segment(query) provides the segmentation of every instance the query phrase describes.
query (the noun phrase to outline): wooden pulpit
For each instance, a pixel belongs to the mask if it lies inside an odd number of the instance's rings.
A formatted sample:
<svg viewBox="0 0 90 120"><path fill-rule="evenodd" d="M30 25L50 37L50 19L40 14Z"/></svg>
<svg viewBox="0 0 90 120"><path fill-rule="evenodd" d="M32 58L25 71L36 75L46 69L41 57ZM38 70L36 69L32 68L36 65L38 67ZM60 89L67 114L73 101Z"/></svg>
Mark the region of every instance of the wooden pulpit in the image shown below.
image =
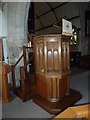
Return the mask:
<svg viewBox="0 0 90 120"><path fill-rule="evenodd" d="M56 114L59 112L60 112L67 107L81 98L81 96L79 92L72 90L70 90L70 46L69 48L70 37L64 36L60 34L51 34L47 35L42 35L34 37L33 41L34 51L35 67L36 85L36 95L33 100L39 105L47 111L52 114ZM75 97L75 99L72 99L72 97ZM68 104L67 102L68 100Z"/></svg>

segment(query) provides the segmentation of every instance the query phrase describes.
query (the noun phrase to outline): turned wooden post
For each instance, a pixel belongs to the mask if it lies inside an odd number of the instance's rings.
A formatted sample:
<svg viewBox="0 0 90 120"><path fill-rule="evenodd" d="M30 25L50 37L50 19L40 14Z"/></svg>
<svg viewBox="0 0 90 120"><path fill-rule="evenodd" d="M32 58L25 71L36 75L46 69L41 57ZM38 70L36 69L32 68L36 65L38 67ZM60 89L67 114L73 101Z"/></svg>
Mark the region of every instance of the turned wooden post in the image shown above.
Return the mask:
<svg viewBox="0 0 90 120"><path fill-rule="evenodd" d="M20 67L20 76L21 84L21 88L22 98L24 101L25 91L25 83L24 79L25 75L25 71L23 67Z"/></svg>
<svg viewBox="0 0 90 120"><path fill-rule="evenodd" d="M25 76L27 72L27 67L25 67L27 63L26 58L26 48L27 47L23 46L23 50L24 60L23 58L24 62L25 72Z"/></svg>
<svg viewBox="0 0 90 120"><path fill-rule="evenodd" d="M11 66L12 72L12 80L13 88L13 92L14 94L16 89L16 85L15 72L15 65L13 65Z"/></svg>

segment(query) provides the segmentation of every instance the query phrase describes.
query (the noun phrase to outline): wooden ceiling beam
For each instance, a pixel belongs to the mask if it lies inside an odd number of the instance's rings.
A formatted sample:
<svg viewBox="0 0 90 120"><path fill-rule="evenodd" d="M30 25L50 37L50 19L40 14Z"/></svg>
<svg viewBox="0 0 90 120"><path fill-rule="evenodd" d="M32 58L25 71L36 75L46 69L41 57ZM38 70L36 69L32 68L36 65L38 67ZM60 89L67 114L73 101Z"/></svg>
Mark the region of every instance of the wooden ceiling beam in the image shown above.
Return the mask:
<svg viewBox="0 0 90 120"><path fill-rule="evenodd" d="M44 13L40 15L38 15L38 18L37 17L34 19L38 19L39 17L41 17L46 14L52 11L53 10L54 12L54 10L67 4L68 3L70 2L64 2L58 6L51 9Z"/></svg>

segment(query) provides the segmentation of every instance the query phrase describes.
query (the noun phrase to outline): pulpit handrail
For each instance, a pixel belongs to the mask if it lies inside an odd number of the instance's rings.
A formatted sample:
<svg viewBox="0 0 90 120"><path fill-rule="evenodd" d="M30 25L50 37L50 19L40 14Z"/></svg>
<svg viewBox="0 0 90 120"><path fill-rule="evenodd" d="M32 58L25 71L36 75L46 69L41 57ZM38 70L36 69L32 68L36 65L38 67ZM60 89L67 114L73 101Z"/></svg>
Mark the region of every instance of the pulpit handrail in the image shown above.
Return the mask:
<svg viewBox="0 0 90 120"><path fill-rule="evenodd" d="M25 72L25 76L27 72L27 65L29 64L33 57L33 54L27 62L26 59L26 49L32 49L34 47L29 47L23 46L23 53L20 57L16 62L15 64L11 66L12 70L11 69L12 74L12 78L13 88L13 92L15 92L16 86L16 82L15 73L15 69L17 65L21 60L23 57L24 63L24 64L23 68Z"/></svg>
<svg viewBox="0 0 90 120"><path fill-rule="evenodd" d="M21 60L23 58L24 54L21 55L21 56L17 61L14 66L14 67L17 66L17 65Z"/></svg>

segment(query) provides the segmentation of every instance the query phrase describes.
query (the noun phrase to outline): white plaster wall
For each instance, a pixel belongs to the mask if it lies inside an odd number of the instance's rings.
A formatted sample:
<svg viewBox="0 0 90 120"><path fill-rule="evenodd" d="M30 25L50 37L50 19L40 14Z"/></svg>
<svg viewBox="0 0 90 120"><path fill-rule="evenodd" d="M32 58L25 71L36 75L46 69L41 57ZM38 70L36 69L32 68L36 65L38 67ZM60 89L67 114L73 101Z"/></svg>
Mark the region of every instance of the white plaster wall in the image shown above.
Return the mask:
<svg viewBox="0 0 90 120"><path fill-rule="evenodd" d="M3 7L3 9L1 4L0 6L0 36L5 36L6 38L7 34L7 5L6 3Z"/></svg>
<svg viewBox="0 0 90 120"><path fill-rule="evenodd" d="M2 35L2 10L0 8L0 38Z"/></svg>
<svg viewBox="0 0 90 120"><path fill-rule="evenodd" d="M28 15L27 15L29 7L28 4L30 3L26 2L9 2L11 3L7 3L7 37L9 49L9 62L10 64L14 64L16 62L20 55L22 51L22 47L23 45L27 45L27 19Z"/></svg>
<svg viewBox="0 0 90 120"><path fill-rule="evenodd" d="M7 9L6 11L7 7L5 4L4 9L2 9L2 5L0 5L0 37L2 37L3 43L4 59L4 60L7 64L8 62L8 48L6 36L7 36Z"/></svg>
<svg viewBox="0 0 90 120"><path fill-rule="evenodd" d="M28 2L9 2L5 4L4 3L3 10L3 36L5 36L7 41L8 51L8 58L9 64L15 64L16 62L19 58L22 53L22 47L23 45L27 45L27 24L28 12L30 3ZM18 65L15 70L16 76L16 82L17 80L16 84L19 85L20 76L19 67L22 66L23 66L23 58L22 61ZM9 74L9 79L10 81L8 82L11 82L11 74Z"/></svg>
<svg viewBox="0 0 90 120"><path fill-rule="evenodd" d="M7 46L5 47L6 43L4 46L4 48L8 47L7 48L7 50L5 49L5 54L9 59L8 58L9 64L14 64L20 56L22 53L22 47L23 45L27 45L27 21L28 13L30 2L8 2L3 5L3 8L1 8L1 2L0 5L0 36L4 36L5 38L4 37L5 44L7 41ZM6 37L6 41L5 39Z"/></svg>
<svg viewBox="0 0 90 120"><path fill-rule="evenodd" d="M3 36L5 36L6 38L7 34L7 4L8 3L4 4L2 12L3 13L2 16L2 32Z"/></svg>
<svg viewBox="0 0 90 120"><path fill-rule="evenodd" d="M15 64L16 62L22 54L22 47L23 45L27 45L27 20L28 16L29 4L31 3L25 2L17 2L13 3L14 2L6 4L8 5L7 8L7 24L8 24L7 28L8 34L7 32L7 37L9 48L9 63L11 64ZM22 60L18 65L15 70L16 80L16 84L18 87L19 83L20 77L20 72L19 70L20 66L23 66L23 58Z"/></svg>
<svg viewBox="0 0 90 120"><path fill-rule="evenodd" d="M8 49L7 36L7 4L6 2L3 6L2 13L2 36L3 42L4 56L4 60L8 65Z"/></svg>

